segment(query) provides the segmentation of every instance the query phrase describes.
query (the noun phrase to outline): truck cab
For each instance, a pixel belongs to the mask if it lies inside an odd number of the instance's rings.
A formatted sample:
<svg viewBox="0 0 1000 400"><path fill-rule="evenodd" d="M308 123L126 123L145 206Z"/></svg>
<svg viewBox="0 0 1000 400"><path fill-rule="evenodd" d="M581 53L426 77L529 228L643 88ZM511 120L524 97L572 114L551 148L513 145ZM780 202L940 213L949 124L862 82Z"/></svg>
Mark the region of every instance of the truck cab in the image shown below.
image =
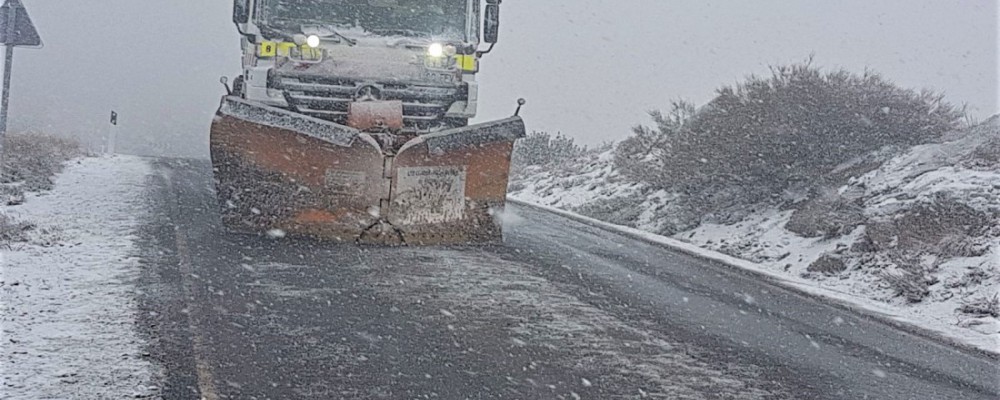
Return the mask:
<svg viewBox="0 0 1000 400"><path fill-rule="evenodd" d="M402 110L394 126L403 132L419 134L466 125L477 114L478 88L476 80L480 58L489 51L480 49L480 43L496 44L499 23L499 0L486 0L485 8L480 0L235 0L233 18L243 38L243 75L234 82L234 93L245 100L349 126L353 106L360 104L390 104Z"/></svg>

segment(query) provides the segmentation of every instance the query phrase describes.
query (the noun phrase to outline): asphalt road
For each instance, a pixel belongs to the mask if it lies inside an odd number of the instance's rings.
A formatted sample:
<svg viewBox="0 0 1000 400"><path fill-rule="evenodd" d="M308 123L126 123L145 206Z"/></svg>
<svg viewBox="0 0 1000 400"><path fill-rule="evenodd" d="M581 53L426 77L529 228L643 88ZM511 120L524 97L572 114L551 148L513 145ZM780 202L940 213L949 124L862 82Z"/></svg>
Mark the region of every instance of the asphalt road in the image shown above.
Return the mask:
<svg viewBox="0 0 1000 400"><path fill-rule="evenodd" d="M167 399L641 399L998 399L1000 370L997 361L901 331L875 320L754 278L748 274L530 208L508 206L505 245L490 247L381 248L226 234L219 225L207 162L162 161L149 186L157 217L141 233L145 270L140 298L143 309L142 329L150 341L150 356L163 367L167 378L161 387Z"/></svg>

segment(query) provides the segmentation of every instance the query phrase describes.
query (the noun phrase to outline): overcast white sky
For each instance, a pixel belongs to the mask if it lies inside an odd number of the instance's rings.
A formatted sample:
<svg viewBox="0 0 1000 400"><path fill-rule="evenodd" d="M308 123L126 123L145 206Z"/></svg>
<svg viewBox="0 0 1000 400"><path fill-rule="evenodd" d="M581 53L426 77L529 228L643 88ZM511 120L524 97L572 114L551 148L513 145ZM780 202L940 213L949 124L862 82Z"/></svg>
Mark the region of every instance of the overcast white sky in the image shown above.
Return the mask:
<svg viewBox="0 0 1000 400"><path fill-rule="evenodd" d="M633 124L646 122L645 110L666 107L672 99L685 98L701 104L711 99L717 87L735 82L750 73L766 73L768 65L799 61L814 53L819 66L859 71L869 67L906 86L943 90L954 103L969 103L980 118L997 113L998 29L997 0L575 0L571 1L505 0L501 44L485 59L481 76L482 118L509 116L519 96L530 100L524 114L531 130L560 131L589 144L624 138ZM95 141L105 132L109 110L120 110L122 145L127 152L206 156L208 128L222 90L217 77L239 73L238 38L230 21L231 2L224 0L24 0L47 45L43 50L17 50L14 74L12 119L15 129L28 127L81 136Z"/></svg>

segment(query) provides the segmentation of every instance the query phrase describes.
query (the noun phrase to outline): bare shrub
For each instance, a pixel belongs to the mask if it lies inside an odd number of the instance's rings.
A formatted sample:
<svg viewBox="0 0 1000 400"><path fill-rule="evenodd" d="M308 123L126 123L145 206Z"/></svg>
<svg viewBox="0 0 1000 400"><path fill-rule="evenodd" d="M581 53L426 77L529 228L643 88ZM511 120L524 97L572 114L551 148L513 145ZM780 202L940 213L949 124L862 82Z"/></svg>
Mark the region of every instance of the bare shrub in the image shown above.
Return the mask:
<svg viewBox="0 0 1000 400"><path fill-rule="evenodd" d="M902 296L910 303L919 303L930 293L929 286L930 281L926 275L920 271L910 270L901 270L894 273L889 272L882 274L883 280L895 291L894 296Z"/></svg>
<svg viewBox="0 0 1000 400"><path fill-rule="evenodd" d="M981 144L967 156L965 161L968 166L975 168L995 168L1000 166L1000 116L994 116L984 123L973 126L968 130L970 135L987 138L985 142Z"/></svg>
<svg viewBox="0 0 1000 400"><path fill-rule="evenodd" d="M19 205L23 203L25 199L25 193L22 185L7 183L9 184L0 183L0 204L9 205L7 206Z"/></svg>
<svg viewBox="0 0 1000 400"><path fill-rule="evenodd" d="M626 226L635 227L639 216L642 212L642 207L645 197L641 195L631 195L633 196L595 200L577 208L575 212L586 216L613 224Z"/></svg>
<svg viewBox="0 0 1000 400"><path fill-rule="evenodd" d="M935 256L937 266L946 259L958 257L977 257L987 254L988 245L979 238L987 235L996 218L988 213L973 208L948 195L941 194L915 205L884 220L868 223L864 236L852 249L864 253L885 255L891 263L897 267L895 271L881 274L882 279L894 290L897 296L902 296L912 303L921 302L929 293L929 287L937 282L923 260L924 256Z"/></svg>
<svg viewBox="0 0 1000 400"><path fill-rule="evenodd" d="M962 313L979 316L991 316L995 318L1000 318L1000 294L996 294L991 297L982 297L965 303L957 310Z"/></svg>
<svg viewBox="0 0 1000 400"><path fill-rule="evenodd" d="M978 246L967 244L972 238L983 236L996 222L997 216L974 208L947 194L939 193L930 199L919 203L885 220L873 222L868 225L865 239L874 251L894 249L923 252L955 257L974 256L979 253Z"/></svg>
<svg viewBox="0 0 1000 400"><path fill-rule="evenodd" d="M616 147L614 157L614 165L622 174L636 181L651 183L669 180L663 175L669 173L664 162L670 153L671 142L696 114L696 108L692 103L681 100L672 102L670 111L666 114L659 111L652 111L648 113L656 126L650 127L641 125L634 127L632 136L624 140Z"/></svg>
<svg viewBox="0 0 1000 400"><path fill-rule="evenodd" d="M972 236L957 234L953 234L940 239L937 253L941 256L949 258L962 257L980 257L986 255L990 249L988 244Z"/></svg>
<svg viewBox="0 0 1000 400"><path fill-rule="evenodd" d="M970 161L974 166L985 167L993 167L1000 166L1000 137L995 137L975 149L969 157Z"/></svg>
<svg viewBox="0 0 1000 400"><path fill-rule="evenodd" d="M960 277L951 279L945 283L945 287L949 289L965 288L966 289L972 288L976 286L981 285L992 277L991 273L980 267L973 267Z"/></svg>
<svg viewBox="0 0 1000 400"><path fill-rule="evenodd" d="M512 157L512 170L518 172L529 166L541 166L568 161L580 156L587 152L587 148L576 144L574 139L565 136L560 133L554 136L546 132L532 132L526 137L518 141L515 145Z"/></svg>
<svg viewBox="0 0 1000 400"><path fill-rule="evenodd" d="M28 233L36 227L33 224L23 221L16 220L8 215L0 214L0 246L10 249L14 243L23 243L30 240Z"/></svg>
<svg viewBox="0 0 1000 400"><path fill-rule="evenodd" d="M919 253L894 250L886 253L890 260L897 268L893 271L888 271L881 273L881 277L894 292L894 296L902 296L910 303L919 303L930 294L929 287L938 282L923 264Z"/></svg>
<svg viewBox="0 0 1000 400"><path fill-rule="evenodd" d="M821 273L827 275L837 275L847 270L847 265L842 258L831 254L825 254L807 267L807 272L812 272Z"/></svg>
<svg viewBox="0 0 1000 400"><path fill-rule="evenodd" d="M21 181L23 191L51 190L53 176L62 170L64 162L83 154L78 144L72 141L40 133L27 133L7 136L4 148L4 154L3 173L0 177L0 183L8 184Z"/></svg>
<svg viewBox="0 0 1000 400"><path fill-rule="evenodd" d="M827 195L815 196L810 200L798 205L798 209L794 212L784 227L789 231L803 237L813 238L818 237L833 238L849 233L864 222L863 207L855 201L851 201L832 192Z"/></svg>
<svg viewBox="0 0 1000 400"><path fill-rule="evenodd" d="M518 181L512 180L511 181L508 185L508 192L512 193L520 191L526 189L526 184L522 181L516 180Z"/></svg>

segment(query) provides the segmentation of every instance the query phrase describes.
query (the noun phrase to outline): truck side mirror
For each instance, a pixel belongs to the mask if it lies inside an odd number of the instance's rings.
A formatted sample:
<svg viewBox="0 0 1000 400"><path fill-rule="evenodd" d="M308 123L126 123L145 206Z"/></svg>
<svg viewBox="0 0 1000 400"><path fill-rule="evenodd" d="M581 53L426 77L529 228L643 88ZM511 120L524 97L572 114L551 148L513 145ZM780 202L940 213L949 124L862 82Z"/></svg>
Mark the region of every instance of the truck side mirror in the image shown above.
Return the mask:
<svg viewBox="0 0 1000 400"><path fill-rule="evenodd" d="M499 26L500 22L499 17L499 3L491 3L486 5L485 13L484 34L484 42L493 44L498 42Z"/></svg>
<svg viewBox="0 0 1000 400"><path fill-rule="evenodd" d="M233 22L237 24L244 24L249 23L250 11L250 0L234 0Z"/></svg>

